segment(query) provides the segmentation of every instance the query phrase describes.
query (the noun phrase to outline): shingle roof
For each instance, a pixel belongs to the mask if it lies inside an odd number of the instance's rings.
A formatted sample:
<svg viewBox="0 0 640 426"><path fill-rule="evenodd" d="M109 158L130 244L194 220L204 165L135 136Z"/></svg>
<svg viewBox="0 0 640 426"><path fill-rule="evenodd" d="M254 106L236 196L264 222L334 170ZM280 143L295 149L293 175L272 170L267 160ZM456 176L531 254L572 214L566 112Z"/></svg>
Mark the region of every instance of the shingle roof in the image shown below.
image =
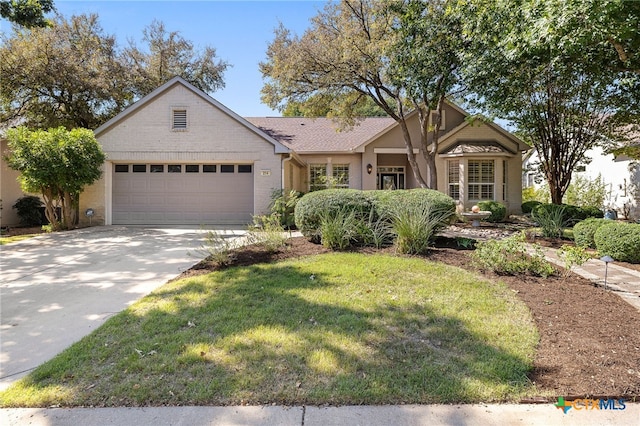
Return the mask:
<svg viewBox="0 0 640 426"><path fill-rule="evenodd" d="M490 153L507 153L516 154L513 151L508 149L502 145L495 141L484 141L480 142L470 141L460 141L440 152L446 154L459 154Z"/></svg>
<svg viewBox="0 0 640 426"><path fill-rule="evenodd" d="M338 124L329 118L276 117L250 117L245 119L277 141L299 153L323 152L349 152L371 139L394 124L394 120L387 117L370 117L362 119L358 124L347 130L340 131Z"/></svg>

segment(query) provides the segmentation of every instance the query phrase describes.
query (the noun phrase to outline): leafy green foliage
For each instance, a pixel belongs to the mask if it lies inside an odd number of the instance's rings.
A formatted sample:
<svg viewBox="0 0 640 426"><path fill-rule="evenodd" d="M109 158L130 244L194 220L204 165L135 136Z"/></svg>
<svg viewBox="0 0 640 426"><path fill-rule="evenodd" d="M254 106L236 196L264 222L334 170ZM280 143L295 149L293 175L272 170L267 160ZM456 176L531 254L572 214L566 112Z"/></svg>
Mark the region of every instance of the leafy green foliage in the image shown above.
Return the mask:
<svg viewBox="0 0 640 426"><path fill-rule="evenodd" d="M478 205L481 211L490 211L491 215L484 220L491 222L501 222L505 219L506 215L506 206L501 203L494 201L479 201Z"/></svg>
<svg viewBox="0 0 640 426"><path fill-rule="evenodd" d="M589 260L592 256L582 247L578 246L566 245L562 245L557 253L559 257L564 263L565 270L564 275L565 277L568 276L574 266L580 266Z"/></svg>
<svg viewBox="0 0 640 426"><path fill-rule="evenodd" d="M435 207L431 204L427 203L420 204L412 203L403 204L397 205L392 216L392 225L396 238L395 244L397 252L405 254L426 254L432 244L437 232L447 225L451 215L450 210Z"/></svg>
<svg viewBox="0 0 640 426"><path fill-rule="evenodd" d="M541 204L532 210L532 217L541 229L543 236L549 238L562 238L564 228L568 226L566 211L566 207L561 205L549 204Z"/></svg>
<svg viewBox="0 0 640 426"><path fill-rule="evenodd" d="M253 226L250 227L245 237L248 244L255 244L264 248L267 252L271 253L278 252L286 246L286 241L289 236L283 226L279 215L273 212L271 215L253 216Z"/></svg>
<svg viewBox="0 0 640 426"><path fill-rule="evenodd" d="M606 190L605 183L601 175L592 180L587 177L577 175L579 176L574 176L565 194L564 199L565 203L582 207L587 206L603 206L606 195Z"/></svg>
<svg viewBox="0 0 640 426"><path fill-rule="evenodd" d="M42 225L42 219L40 209L44 204L40 198L36 196L27 195L19 198L13 206L17 211L18 217L19 215L21 225L26 226Z"/></svg>
<svg viewBox="0 0 640 426"><path fill-rule="evenodd" d="M52 24L45 18L45 14L53 11L54 7L53 0L0 0L0 16L19 25L26 27L47 27Z"/></svg>
<svg viewBox="0 0 640 426"><path fill-rule="evenodd" d="M84 188L98 180L102 173L101 168L105 160L105 156L92 131L85 129L75 129L68 131L62 127L46 130L31 131L23 127L8 130L9 154L5 158L9 166L21 173L20 178L21 186L25 192L36 193L40 192L44 199L46 216L54 229L67 229L75 223L75 207ZM62 218L57 217L56 207L61 206Z"/></svg>
<svg viewBox="0 0 640 426"><path fill-rule="evenodd" d="M338 210L331 210L327 209L320 212L320 232L322 245L333 250L343 250L349 247L356 241L358 226L360 221L353 209L346 208L342 208Z"/></svg>
<svg viewBox="0 0 640 426"><path fill-rule="evenodd" d="M609 255L615 260L633 263L640 263L640 224L636 224L617 221L600 226L595 233L594 238L597 249L601 256Z"/></svg>
<svg viewBox="0 0 640 426"><path fill-rule="evenodd" d="M573 227L574 239L575 243L580 247L592 248L595 249L596 247L594 236L599 227L612 222L608 219L596 218L588 218L578 223Z"/></svg>
<svg viewBox="0 0 640 426"><path fill-rule="evenodd" d="M534 208L542 204L540 201L534 200L530 200L532 201L527 201L523 203L522 202L521 208L523 213L527 214L532 212Z"/></svg>
<svg viewBox="0 0 640 426"><path fill-rule="evenodd" d="M272 214L276 214L280 217L282 226L288 229L295 227L295 207L299 199L302 195L301 193L291 189L288 193L281 189L276 189L272 191L270 209Z"/></svg>
<svg viewBox="0 0 640 426"><path fill-rule="evenodd" d="M476 243L476 250L471 254L474 264L484 270L489 270L499 274L507 275L528 274L545 277L555 274L555 269L545 258L541 248L537 245L532 245L532 250L528 250L524 233L523 233L500 240L494 240L480 241Z"/></svg>
<svg viewBox="0 0 640 426"><path fill-rule="evenodd" d="M531 186L532 187L523 188L522 193L522 198L523 202L533 201L537 201L541 203L550 203L550 194L548 185L546 184L538 188Z"/></svg>

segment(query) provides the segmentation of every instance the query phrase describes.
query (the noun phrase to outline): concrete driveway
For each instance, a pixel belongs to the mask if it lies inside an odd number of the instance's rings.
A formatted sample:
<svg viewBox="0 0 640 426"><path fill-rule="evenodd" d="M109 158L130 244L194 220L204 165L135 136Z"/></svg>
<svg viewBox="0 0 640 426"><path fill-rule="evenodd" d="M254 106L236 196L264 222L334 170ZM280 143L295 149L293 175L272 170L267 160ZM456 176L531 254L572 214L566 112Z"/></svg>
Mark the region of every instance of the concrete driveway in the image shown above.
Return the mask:
<svg viewBox="0 0 640 426"><path fill-rule="evenodd" d="M103 226L46 235L0 247L0 390L54 356L98 327L107 319L196 263L204 256L197 253L206 231L194 229L147 227ZM242 235L243 231L226 230L230 238Z"/></svg>

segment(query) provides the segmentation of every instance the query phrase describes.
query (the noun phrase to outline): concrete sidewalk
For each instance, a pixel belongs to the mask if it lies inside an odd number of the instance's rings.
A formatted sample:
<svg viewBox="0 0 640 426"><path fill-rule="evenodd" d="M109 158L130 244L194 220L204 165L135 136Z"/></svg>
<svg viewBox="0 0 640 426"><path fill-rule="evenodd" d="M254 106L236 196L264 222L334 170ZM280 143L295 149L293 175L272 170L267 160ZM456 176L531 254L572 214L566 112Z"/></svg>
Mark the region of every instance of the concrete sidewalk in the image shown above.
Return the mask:
<svg viewBox="0 0 640 426"><path fill-rule="evenodd" d="M605 268L606 270L606 283L609 290L614 291L624 300L640 310L640 271L638 271L618 265L615 261L610 263L606 266L604 262L598 259L591 259L579 267L577 266L572 268L573 272L591 281L595 284L604 288L605 284ZM547 260L557 265L564 267L564 263L558 256L557 250L549 248L543 248L544 253Z"/></svg>
<svg viewBox="0 0 640 426"><path fill-rule="evenodd" d="M18 425L50 426L65 425L99 425L174 426L178 425L201 426L209 425L330 426L355 425L380 426L387 425L428 425L432 426L447 425L501 425L519 426L576 425L585 426L608 425L640 425L640 403L625 403L624 409L602 410L569 409L566 414L551 403L532 405L503 404L451 405L354 406L321 408L315 407L244 406L240 407L157 407L135 408L15 409L0 410L0 424L9 426Z"/></svg>

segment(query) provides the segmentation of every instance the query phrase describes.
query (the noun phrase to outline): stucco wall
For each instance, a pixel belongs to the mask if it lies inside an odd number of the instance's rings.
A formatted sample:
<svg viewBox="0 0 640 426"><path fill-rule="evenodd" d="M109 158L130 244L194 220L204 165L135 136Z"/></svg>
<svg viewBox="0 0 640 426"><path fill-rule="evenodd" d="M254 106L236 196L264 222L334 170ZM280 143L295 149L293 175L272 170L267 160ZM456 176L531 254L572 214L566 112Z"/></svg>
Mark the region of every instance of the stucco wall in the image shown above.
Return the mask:
<svg viewBox="0 0 640 426"><path fill-rule="evenodd" d="M4 158L8 150L8 142L5 140L0 140L0 226L14 226L19 225L20 221L16 210L12 207L18 199L24 195L17 180L19 173L9 167Z"/></svg>

